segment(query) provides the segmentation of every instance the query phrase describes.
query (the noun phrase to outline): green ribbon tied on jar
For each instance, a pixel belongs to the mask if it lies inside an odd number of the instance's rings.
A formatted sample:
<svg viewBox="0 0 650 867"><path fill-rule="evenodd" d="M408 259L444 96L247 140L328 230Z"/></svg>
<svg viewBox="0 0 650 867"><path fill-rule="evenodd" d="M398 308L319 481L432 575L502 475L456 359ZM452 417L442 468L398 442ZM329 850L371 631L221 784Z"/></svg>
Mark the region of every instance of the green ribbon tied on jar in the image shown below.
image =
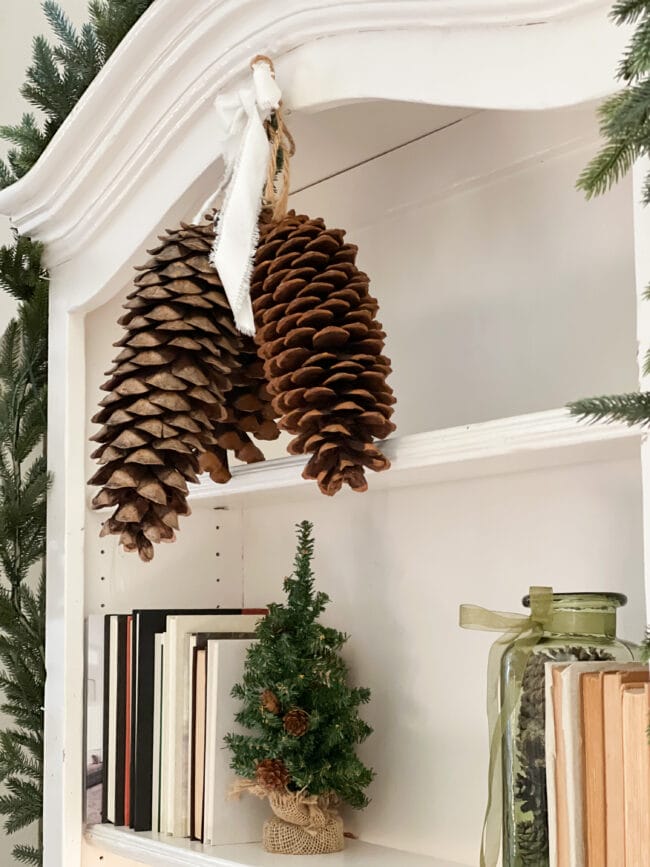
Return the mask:
<svg viewBox="0 0 650 867"><path fill-rule="evenodd" d="M505 727L517 705L524 674L530 655L545 631L557 626L553 609L553 591L551 587L536 586L530 588L530 612L528 616L513 613L494 611L474 605L460 605L460 624L462 628L503 633L493 644L489 654L487 680L487 710L489 733L488 797L481 842L480 867L496 867L501 849L502 819L502 745ZM516 638L521 652L517 654L513 672L517 688L508 692L501 703L500 688L501 662L505 651Z"/></svg>

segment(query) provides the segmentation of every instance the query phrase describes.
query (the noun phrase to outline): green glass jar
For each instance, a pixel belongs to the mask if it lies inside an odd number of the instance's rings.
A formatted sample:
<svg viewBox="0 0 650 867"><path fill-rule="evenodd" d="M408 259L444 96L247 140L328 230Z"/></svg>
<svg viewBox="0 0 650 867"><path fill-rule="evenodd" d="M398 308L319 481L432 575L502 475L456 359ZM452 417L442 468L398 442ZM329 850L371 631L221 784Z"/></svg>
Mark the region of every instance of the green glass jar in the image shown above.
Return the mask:
<svg viewBox="0 0 650 867"><path fill-rule="evenodd" d="M545 743L545 663L552 661L633 661L637 655L637 647L616 638L616 610L628 602L624 595L611 593L553 593L552 611L540 634L516 638L506 649L501 660L501 704L513 709L504 725L503 750L503 867L549 867L547 811ZM524 607L530 607L530 597L526 596L523 601Z"/></svg>

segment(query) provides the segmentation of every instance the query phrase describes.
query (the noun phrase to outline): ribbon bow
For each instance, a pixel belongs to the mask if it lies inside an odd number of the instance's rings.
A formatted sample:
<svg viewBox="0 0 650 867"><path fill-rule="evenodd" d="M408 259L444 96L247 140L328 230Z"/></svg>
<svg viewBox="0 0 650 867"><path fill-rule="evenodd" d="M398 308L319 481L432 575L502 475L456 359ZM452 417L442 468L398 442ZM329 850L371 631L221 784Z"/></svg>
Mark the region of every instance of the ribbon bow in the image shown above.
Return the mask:
<svg viewBox="0 0 650 867"><path fill-rule="evenodd" d="M281 92L275 81L273 68L268 58L256 57L252 63L252 80L235 92L217 97L215 104L220 139L226 172L214 198L225 189L224 203L215 220L215 239L210 259L219 274L238 329L245 334L253 336L255 329L250 293L250 281L254 256L259 238L258 223L270 153L265 124L280 104Z"/></svg>
<svg viewBox="0 0 650 867"><path fill-rule="evenodd" d="M487 710L490 748L488 780L488 797L481 842L480 867L496 867L501 849L502 809L502 744L505 728L517 704L526 667L531 653L550 622L553 612L553 592L551 587L530 587L530 615L526 616L505 612L493 611L474 605L460 605L460 627L465 628L504 633L493 643L489 656L487 682ZM500 683L501 663L505 650L515 639L519 639L519 653L513 661L513 672L516 688L500 698Z"/></svg>

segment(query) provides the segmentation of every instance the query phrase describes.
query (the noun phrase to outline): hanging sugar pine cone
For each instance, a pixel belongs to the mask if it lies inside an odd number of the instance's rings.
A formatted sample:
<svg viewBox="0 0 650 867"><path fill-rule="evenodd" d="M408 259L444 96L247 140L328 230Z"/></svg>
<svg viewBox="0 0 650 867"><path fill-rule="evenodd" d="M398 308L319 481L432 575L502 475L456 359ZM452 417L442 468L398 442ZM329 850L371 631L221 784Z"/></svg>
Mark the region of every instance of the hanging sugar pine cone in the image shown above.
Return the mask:
<svg viewBox="0 0 650 867"><path fill-rule="evenodd" d="M287 712L283 719L283 725L286 732L295 737L301 737L305 735L309 729L309 714L305 711L299 708L293 708Z"/></svg>
<svg viewBox="0 0 650 867"><path fill-rule="evenodd" d="M226 396L225 415L213 425L217 446L209 448L200 458L201 469L210 473L214 481L220 483L226 482L231 478L226 451L231 449L237 458L247 464L264 460L264 455L251 439L251 434L261 440L273 440L278 438L280 432L275 420L276 414L272 407L262 364L259 358L252 338L239 334L241 345L239 356L240 368L231 375L232 387Z"/></svg>
<svg viewBox="0 0 650 867"><path fill-rule="evenodd" d="M322 493L333 495L346 483L355 491L367 490L365 469L386 470L391 464L373 442L386 437L396 428L390 420L395 400L386 379L391 370L390 361L383 353L385 333L376 318L378 304L368 291L369 279L355 264L357 247L345 243L343 230L325 228L324 220L298 216L292 211L277 223L263 221L252 281L252 296L257 328L256 340L260 357L264 359L270 394L274 395L273 407L280 417L279 426L295 436L288 448L291 454L312 454L302 476L317 480Z"/></svg>
<svg viewBox="0 0 650 867"><path fill-rule="evenodd" d="M127 312L119 321L126 333L115 345L122 348L101 389L108 393L93 421L104 426L92 439L101 445L92 455L103 465L88 483L102 487L93 501L93 508L116 507L111 517L103 524L102 535L117 534L126 551L137 551L145 562L153 558L153 542L173 541L179 515L189 514L187 481L198 482L199 458L209 447L213 474L229 477L224 438L232 432L230 419L237 420L225 403L236 377L240 391L246 387L241 368L242 339L237 332L220 280L208 258L214 232L211 219L195 226L181 224L181 228L161 237L162 244L151 251L152 258L140 271L125 306ZM262 460L259 450L242 455L244 447L251 442L246 432L237 437L237 449L242 459ZM256 379L252 390L257 394L261 390Z"/></svg>
<svg viewBox="0 0 650 867"><path fill-rule="evenodd" d="M266 689L261 696L261 703L263 708L267 711L275 715L280 714L281 706L279 700L273 691Z"/></svg>
<svg viewBox="0 0 650 867"><path fill-rule="evenodd" d="M199 458L200 470L208 472L215 483L226 483L231 477L227 452L232 451L239 460L245 463L264 461L264 455L250 437L262 440L275 440L280 432L275 421L276 414L271 405L271 396L268 391L262 364L258 358L255 343L251 337L237 334L238 346L238 366L230 374L231 388L226 395L223 411L213 418L213 433L216 443L206 448ZM200 226L211 248L214 241L214 212ZM214 268L210 264L211 274L218 279Z"/></svg>
<svg viewBox="0 0 650 867"><path fill-rule="evenodd" d="M276 759L265 759L258 763L256 771L256 782L268 790L284 790L288 785L290 781L290 776L287 769L282 760Z"/></svg>

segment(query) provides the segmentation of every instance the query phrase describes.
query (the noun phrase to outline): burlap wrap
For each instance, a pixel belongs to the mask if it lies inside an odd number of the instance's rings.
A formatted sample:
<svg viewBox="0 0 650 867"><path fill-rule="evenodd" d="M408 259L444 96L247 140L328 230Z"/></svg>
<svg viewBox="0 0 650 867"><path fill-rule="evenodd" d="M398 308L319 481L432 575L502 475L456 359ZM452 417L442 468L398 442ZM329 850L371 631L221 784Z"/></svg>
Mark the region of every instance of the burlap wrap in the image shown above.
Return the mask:
<svg viewBox="0 0 650 867"><path fill-rule="evenodd" d="M337 811L338 799L334 796L310 796L303 792L276 791L271 792L252 781L239 781L232 793L236 796L245 791L268 800L276 818L264 822L263 837L264 849L270 853L296 855L327 854L341 851L344 847L343 822Z"/></svg>

